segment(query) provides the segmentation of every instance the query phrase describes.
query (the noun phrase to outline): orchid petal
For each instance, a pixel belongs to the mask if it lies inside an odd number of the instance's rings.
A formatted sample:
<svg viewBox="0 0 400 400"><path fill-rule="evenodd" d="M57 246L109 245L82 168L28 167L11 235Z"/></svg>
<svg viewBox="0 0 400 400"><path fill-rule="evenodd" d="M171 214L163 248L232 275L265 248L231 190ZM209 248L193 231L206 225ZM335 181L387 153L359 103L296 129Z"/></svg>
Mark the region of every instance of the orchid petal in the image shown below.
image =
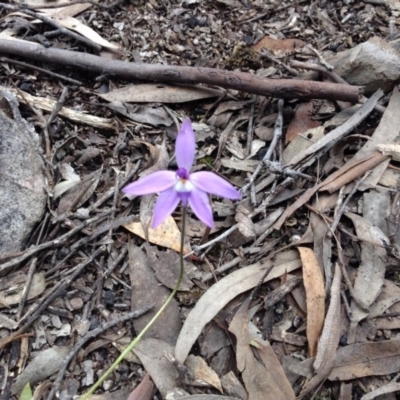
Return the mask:
<svg viewBox="0 0 400 400"><path fill-rule="evenodd" d="M211 228L215 227L214 226L212 210L208 196L205 192L197 188L193 188L190 195L188 199L189 204L194 213L203 223Z"/></svg>
<svg viewBox="0 0 400 400"><path fill-rule="evenodd" d="M174 188L171 188L164 191L160 194L155 206L153 214L153 218L152 227L154 229L162 223L174 211L180 202L180 198Z"/></svg>
<svg viewBox="0 0 400 400"><path fill-rule="evenodd" d="M175 151L177 164L179 168L184 168L188 173L192 167L194 161L195 153L195 136L189 117L183 121L180 130L176 139L176 147Z"/></svg>
<svg viewBox="0 0 400 400"><path fill-rule="evenodd" d="M171 171L163 170L162 171L158 171L148 175L124 187L122 190L125 194L138 196L142 195L146 195L163 191L170 188L175 184L176 180L175 172Z"/></svg>
<svg viewBox="0 0 400 400"><path fill-rule="evenodd" d="M212 172L204 171L200 171L194 173L190 175L190 181L199 189L208 193L222 197L234 200L242 198L240 192L233 187L230 183L216 174Z"/></svg>

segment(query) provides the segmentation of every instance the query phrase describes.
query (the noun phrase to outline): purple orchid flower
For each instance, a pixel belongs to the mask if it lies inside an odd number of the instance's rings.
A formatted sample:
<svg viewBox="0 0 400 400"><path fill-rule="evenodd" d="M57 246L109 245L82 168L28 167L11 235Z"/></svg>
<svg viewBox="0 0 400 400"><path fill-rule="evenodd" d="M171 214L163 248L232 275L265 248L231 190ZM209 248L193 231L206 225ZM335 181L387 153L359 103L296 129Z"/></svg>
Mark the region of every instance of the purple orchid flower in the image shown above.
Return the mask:
<svg viewBox="0 0 400 400"><path fill-rule="evenodd" d="M177 207L181 201L184 207L189 204L195 215L206 225L212 228L214 225L211 205L207 193L234 200L241 198L241 194L228 182L214 173L206 171L201 171L190 174L190 171L193 165L195 154L195 135L189 118L185 119L177 136L175 153L178 166L178 170L175 172L167 170L158 171L144 177L139 180L128 185L122 189L124 193L135 196L152 194L157 192L161 192L155 206L152 225L153 229L160 225Z"/></svg>

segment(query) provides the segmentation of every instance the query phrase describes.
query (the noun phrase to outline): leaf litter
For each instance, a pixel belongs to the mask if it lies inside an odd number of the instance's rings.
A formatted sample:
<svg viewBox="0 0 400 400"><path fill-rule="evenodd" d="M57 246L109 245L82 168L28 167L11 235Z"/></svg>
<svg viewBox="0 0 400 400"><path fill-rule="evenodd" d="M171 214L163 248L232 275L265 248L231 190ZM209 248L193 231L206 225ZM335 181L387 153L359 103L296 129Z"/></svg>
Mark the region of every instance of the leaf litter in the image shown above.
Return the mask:
<svg viewBox="0 0 400 400"><path fill-rule="evenodd" d="M41 155L46 183L42 193L47 199L46 214L33 230L22 234L25 246L0 253L0 341L3 371L8 377L5 393L19 395L28 382L36 398L49 398L58 390L62 399L81 394L149 320L172 289L177 273L181 215L179 210L155 231L149 226L155 198L128 199L119 192L128 182L160 169L177 169L172 147L180 121L190 115L197 135L196 170L209 170L222 175L244 192L240 203L212 198L216 227L210 231L191 215L185 244L186 270L181 292L134 352L92 398L152 398L155 393L166 399L264 399L266 392L278 400L322 394L328 398L373 398L398 392L400 311L398 281L399 257L399 94L396 86L400 60L396 26L399 14L394 2L319 2L249 2L246 7L240 2L138 2L134 4L66 4L29 1L16 8L0 5L3 13L0 41L12 38L75 51L98 51L101 56L143 63L231 69L269 78L327 80L364 86L363 106L331 100L290 100L280 108L276 99L213 86L156 82L129 82L111 75L98 76L69 67L58 70L47 62L37 71L34 64L21 65L2 58L2 89L17 96L21 117L1 102L1 110L20 125L34 124L47 154ZM78 82L62 99L63 84L51 72L58 72ZM64 36L50 32L56 28L33 13L50 16ZM79 341L115 321L115 326L84 342ZM28 205L33 204L29 194L16 192ZM72 349L77 351L64 367L63 363ZM129 311L137 314L131 321L124 319Z"/></svg>

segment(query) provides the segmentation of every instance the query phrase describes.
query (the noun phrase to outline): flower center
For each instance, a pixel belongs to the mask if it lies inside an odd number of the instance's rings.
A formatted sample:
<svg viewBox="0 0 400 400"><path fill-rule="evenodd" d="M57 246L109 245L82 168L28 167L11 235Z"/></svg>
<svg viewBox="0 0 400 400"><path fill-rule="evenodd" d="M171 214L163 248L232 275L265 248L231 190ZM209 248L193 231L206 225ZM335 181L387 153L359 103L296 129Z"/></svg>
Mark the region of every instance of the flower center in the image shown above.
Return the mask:
<svg viewBox="0 0 400 400"><path fill-rule="evenodd" d="M190 175L185 168L180 168L176 171L177 181L175 184L175 190L179 193L189 193L191 192L193 188L193 184L189 181Z"/></svg>

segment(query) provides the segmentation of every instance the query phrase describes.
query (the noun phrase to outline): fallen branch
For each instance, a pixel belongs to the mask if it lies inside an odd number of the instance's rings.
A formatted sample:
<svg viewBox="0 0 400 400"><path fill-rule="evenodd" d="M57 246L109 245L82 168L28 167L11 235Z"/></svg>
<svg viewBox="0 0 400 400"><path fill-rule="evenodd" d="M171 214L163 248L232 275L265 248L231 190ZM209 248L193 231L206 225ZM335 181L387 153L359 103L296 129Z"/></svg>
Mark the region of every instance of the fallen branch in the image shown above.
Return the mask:
<svg viewBox="0 0 400 400"><path fill-rule="evenodd" d="M119 60L112 60L84 53L45 47L38 44L14 40L0 39L0 54L7 54L31 59L42 62L62 64L64 66L73 66L88 71L129 80L135 80L182 83L187 84L208 84L260 95L286 99L325 99L357 103L362 93L361 87L352 86L332 83L283 79L265 79L248 73L228 71L219 69L195 67L175 66L124 62Z"/></svg>

